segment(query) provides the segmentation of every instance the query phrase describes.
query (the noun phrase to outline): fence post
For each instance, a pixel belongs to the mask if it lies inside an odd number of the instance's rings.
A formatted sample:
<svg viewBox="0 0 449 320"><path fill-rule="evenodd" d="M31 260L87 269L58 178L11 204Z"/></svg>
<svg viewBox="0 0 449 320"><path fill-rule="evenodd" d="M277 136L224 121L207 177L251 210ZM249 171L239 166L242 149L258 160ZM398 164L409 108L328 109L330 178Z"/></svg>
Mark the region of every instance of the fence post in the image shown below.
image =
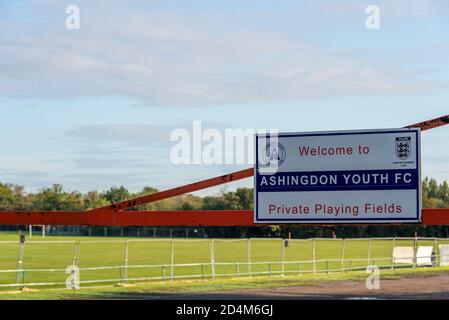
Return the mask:
<svg viewBox="0 0 449 320"><path fill-rule="evenodd" d="M22 273L21 278L22 276L22 289L23 291L26 290L26 273L23 269L21 272Z"/></svg>
<svg viewBox="0 0 449 320"><path fill-rule="evenodd" d="M80 247L80 243L81 242L77 241L74 246L75 252L74 251L73 265L74 279L74 283L73 288L75 289L79 289L80 287L80 282L79 284L80 278L80 271L78 267L79 261Z"/></svg>
<svg viewBox="0 0 449 320"><path fill-rule="evenodd" d="M417 233L415 232L414 242L413 251L413 268L416 268L417 261L416 256L417 252L417 248L418 242Z"/></svg>
<svg viewBox="0 0 449 320"><path fill-rule="evenodd" d="M434 258L435 256L434 261L434 266L438 266L439 265L438 262L439 253L438 250L439 250L438 246L438 242L437 238L434 238L434 249L435 247L434 251L435 253Z"/></svg>
<svg viewBox="0 0 449 320"><path fill-rule="evenodd" d="M210 252L210 256L211 268L212 278L215 279L215 264L214 247L214 239L213 239L209 241Z"/></svg>
<svg viewBox="0 0 449 320"><path fill-rule="evenodd" d="M236 272L237 276L240 276L240 269L238 261L236 264Z"/></svg>
<svg viewBox="0 0 449 320"><path fill-rule="evenodd" d="M248 264L248 273L250 276L251 272L251 240L252 239L248 238L247 244L247 248Z"/></svg>
<svg viewBox="0 0 449 320"><path fill-rule="evenodd" d="M312 254L313 258L312 256L313 262L313 272L315 275L316 271L316 249L315 238L313 238L312 241L312 252L313 250Z"/></svg>
<svg viewBox="0 0 449 320"><path fill-rule="evenodd" d="M397 238L393 237L393 246L392 255L392 259L391 270L394 270L394 266L395 262L393 252L394 254L394 249L396 245L396 239Z"/></svg>
<svg viewBox="0 0 449 320"><path fill-rule="evenodd" d="M166 266L164 265L162 265L162 276L163 280L166 280Z"/></svg>
<svg viewBox="0 0 449 320"><path fill-rule="evenodd" d="M125 245L125 253L124 262L124 266L123 283L124 285L127 281L128 275L128 266L129 248L129 240L126 240Z"/></svg>
<svg viewBox="0 0 449 320"><path fill-rule="evenodd" d="M16 281L18 285L20 281L24 274L23 271L23 259L24 255L25 243L20 241L19 244L19 249L17 265L17 271Z"/></svg>
<svg viewBox="0 0 449 320"><path fill-rule="evenodd" d="M341 264L341 270L342 272L344 271L344 267L345 251L345 240L343 237L342 242L342 249Z"/></svg>
<svg viewBox="0 0 449 320"><path fill-rule="evenodd" d="M78 241L79 242L75 242L74 249L74 255L73 262L73 266L77 268L78 266L79 260L80 246L80 242Z"/></svg>
<svg viewBox="0 0 449 320"><path fill-rule="evenodd" d="M371 238L369 238L368 241L368 259L367 266L371 265L370 264L371 256Z"/></svg>
<svg viewBox="0 0 449 320"><path fill-rule="evenodd" d="M285 253L285 241L287 240L283 239L282 238L281 245L281 276L284 276L284 269Z"/></svg>
<svg viewBox="0 0 449 320"><path fill-rule="evenodd" d="M172 281L174 278L174 243L173 239L171 239L170 246L170 277Z"/></svg>

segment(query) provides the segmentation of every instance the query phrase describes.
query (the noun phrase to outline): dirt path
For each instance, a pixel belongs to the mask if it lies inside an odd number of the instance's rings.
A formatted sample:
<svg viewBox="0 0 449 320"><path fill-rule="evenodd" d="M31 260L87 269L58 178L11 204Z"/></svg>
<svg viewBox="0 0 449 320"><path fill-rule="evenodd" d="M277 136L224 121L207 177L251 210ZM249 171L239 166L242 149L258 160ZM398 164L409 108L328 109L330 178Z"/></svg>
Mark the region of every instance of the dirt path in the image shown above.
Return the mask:
<svg viewBox="0 0 449 320"><path fill-rule="evenodd" d="M267 289L248 289L224 292L217 292L194 294L182 294L162 296L158 298L167 299L190 299L194 300L213 299L230 299L234 300L245 299L449 299L449 273L432 276L415 276L392 280L381 280L379 290L368 290L365 286L365 281L345 281L323 282L318 284L303 286L273 288Z"/></svg>

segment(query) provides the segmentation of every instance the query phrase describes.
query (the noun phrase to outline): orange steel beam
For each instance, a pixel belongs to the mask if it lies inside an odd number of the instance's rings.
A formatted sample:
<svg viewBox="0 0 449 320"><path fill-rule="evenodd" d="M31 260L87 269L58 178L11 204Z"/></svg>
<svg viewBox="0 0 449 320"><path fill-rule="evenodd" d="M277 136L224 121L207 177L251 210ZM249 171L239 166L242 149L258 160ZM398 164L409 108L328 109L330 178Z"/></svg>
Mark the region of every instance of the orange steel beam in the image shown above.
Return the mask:
<svg viewBox="0 0 449 320"><path fill-rule="evenodd" d="M423 209L422 212L422 224L425 225L449 225L449 208L429 209Z"/></svg>
<svg viewBox="0 0 449 320"><path fill-rule="evenodd" d="M180 187L167 190L148 195L142 196L136 198L115 203L108 206L102 207L88 211L89 213L100 212L115 212L125 210L140 205L161 200L175 196L203 189L246 178L253 176L254 170L253 168L249 168L243 170L213 178L186 185ZM404 128L421 128L422 131L445 125L449 123L449 115L445 115L434 119L407 126Z"/></svg>
<svg viewBox="0 0 449 320"><path fill-rule="evenodd" d="M267 226L264 224L254 224L253 219L253 210L205 210L203 211L154 211L110 212L88 213L80 211L47 211L39 212L35 211L29 212L18 211L14 212L4 212L0 213L0 224L17 225L28 225L32 224L36 225L97 226L170 226L174 227L179 226L189 227L200 226L222 226L258 227ZM423 209L422 216L422 225L449 225L449 208L443 209ZM299 224L302 226L317 226L316 224ZM364 224L343 224L346 225L359 226ZM327 223L318 226L333 226Z"/></svg>
<svg viewBox="0 0 449 320"><path fill-rule="evenodd" d="M248 226L253 224L253 210L205 210L203 211L136 211L128 212L124 211L118 212L105 211L101 212L88 213L81 211L29 211L31 212L18 211L4 212L0 213L0 224L19 225L28 225L32 224L43 225L65 225L108 226Z"/></svg>
<svg viewBox="0 0 449 320"><path fill-rule="evenodd" d="M407 128L421 128L422 131L428 130L434 128L448 124L449 124L449 115L445 115L434 119L418 123L413 125L407 126Z"/></svg>

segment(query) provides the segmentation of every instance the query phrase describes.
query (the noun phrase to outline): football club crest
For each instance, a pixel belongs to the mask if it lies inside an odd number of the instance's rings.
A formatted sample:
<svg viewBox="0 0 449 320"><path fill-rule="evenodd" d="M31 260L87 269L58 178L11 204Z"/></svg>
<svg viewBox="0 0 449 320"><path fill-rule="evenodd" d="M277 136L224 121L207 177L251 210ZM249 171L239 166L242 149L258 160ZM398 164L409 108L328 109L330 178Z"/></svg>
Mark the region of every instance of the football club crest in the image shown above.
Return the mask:
<svg viewBox="0 0 449 320"><path fill-rule="evenodd" d="M266 146L265 150L263 151L261 165L264 166L275 167L279 167L284 161L286 156L286 152L284 146L281 144L277 142L276 143L269 142Z"/></svg>
<svg viewBox="0 0 449 320"><path fill-rule="evenodd" d="M396 145L395 143L396 149L396 156L401 160L405 160L409 158L411 154L411 137L396 137Z"/></svg>

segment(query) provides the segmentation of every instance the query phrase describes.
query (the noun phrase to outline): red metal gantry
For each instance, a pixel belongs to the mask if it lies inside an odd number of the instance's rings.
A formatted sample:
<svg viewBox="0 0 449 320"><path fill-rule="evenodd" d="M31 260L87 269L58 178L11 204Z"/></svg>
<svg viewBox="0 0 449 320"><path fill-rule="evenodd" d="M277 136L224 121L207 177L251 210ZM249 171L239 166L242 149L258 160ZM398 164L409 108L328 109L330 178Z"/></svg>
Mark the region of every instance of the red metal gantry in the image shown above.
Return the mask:
<svg viewBox="0 0 449 320"><path fill-rule="evenodd" d="M125 211L128 209L137 206L196 191L253 176L254 168L249 168L243 170L193 183L159 192L116 203L103 207L87 211L8 211L0 212L0 224L17 225L45 225L110 226L261 226L253 223L253 210L203 210L181 211ZM441 209L422 209L422 225L449 225L449 208ZM449 124L449 115L440 117L405 127L414 128L419 127L423 131Z"/></svg>

